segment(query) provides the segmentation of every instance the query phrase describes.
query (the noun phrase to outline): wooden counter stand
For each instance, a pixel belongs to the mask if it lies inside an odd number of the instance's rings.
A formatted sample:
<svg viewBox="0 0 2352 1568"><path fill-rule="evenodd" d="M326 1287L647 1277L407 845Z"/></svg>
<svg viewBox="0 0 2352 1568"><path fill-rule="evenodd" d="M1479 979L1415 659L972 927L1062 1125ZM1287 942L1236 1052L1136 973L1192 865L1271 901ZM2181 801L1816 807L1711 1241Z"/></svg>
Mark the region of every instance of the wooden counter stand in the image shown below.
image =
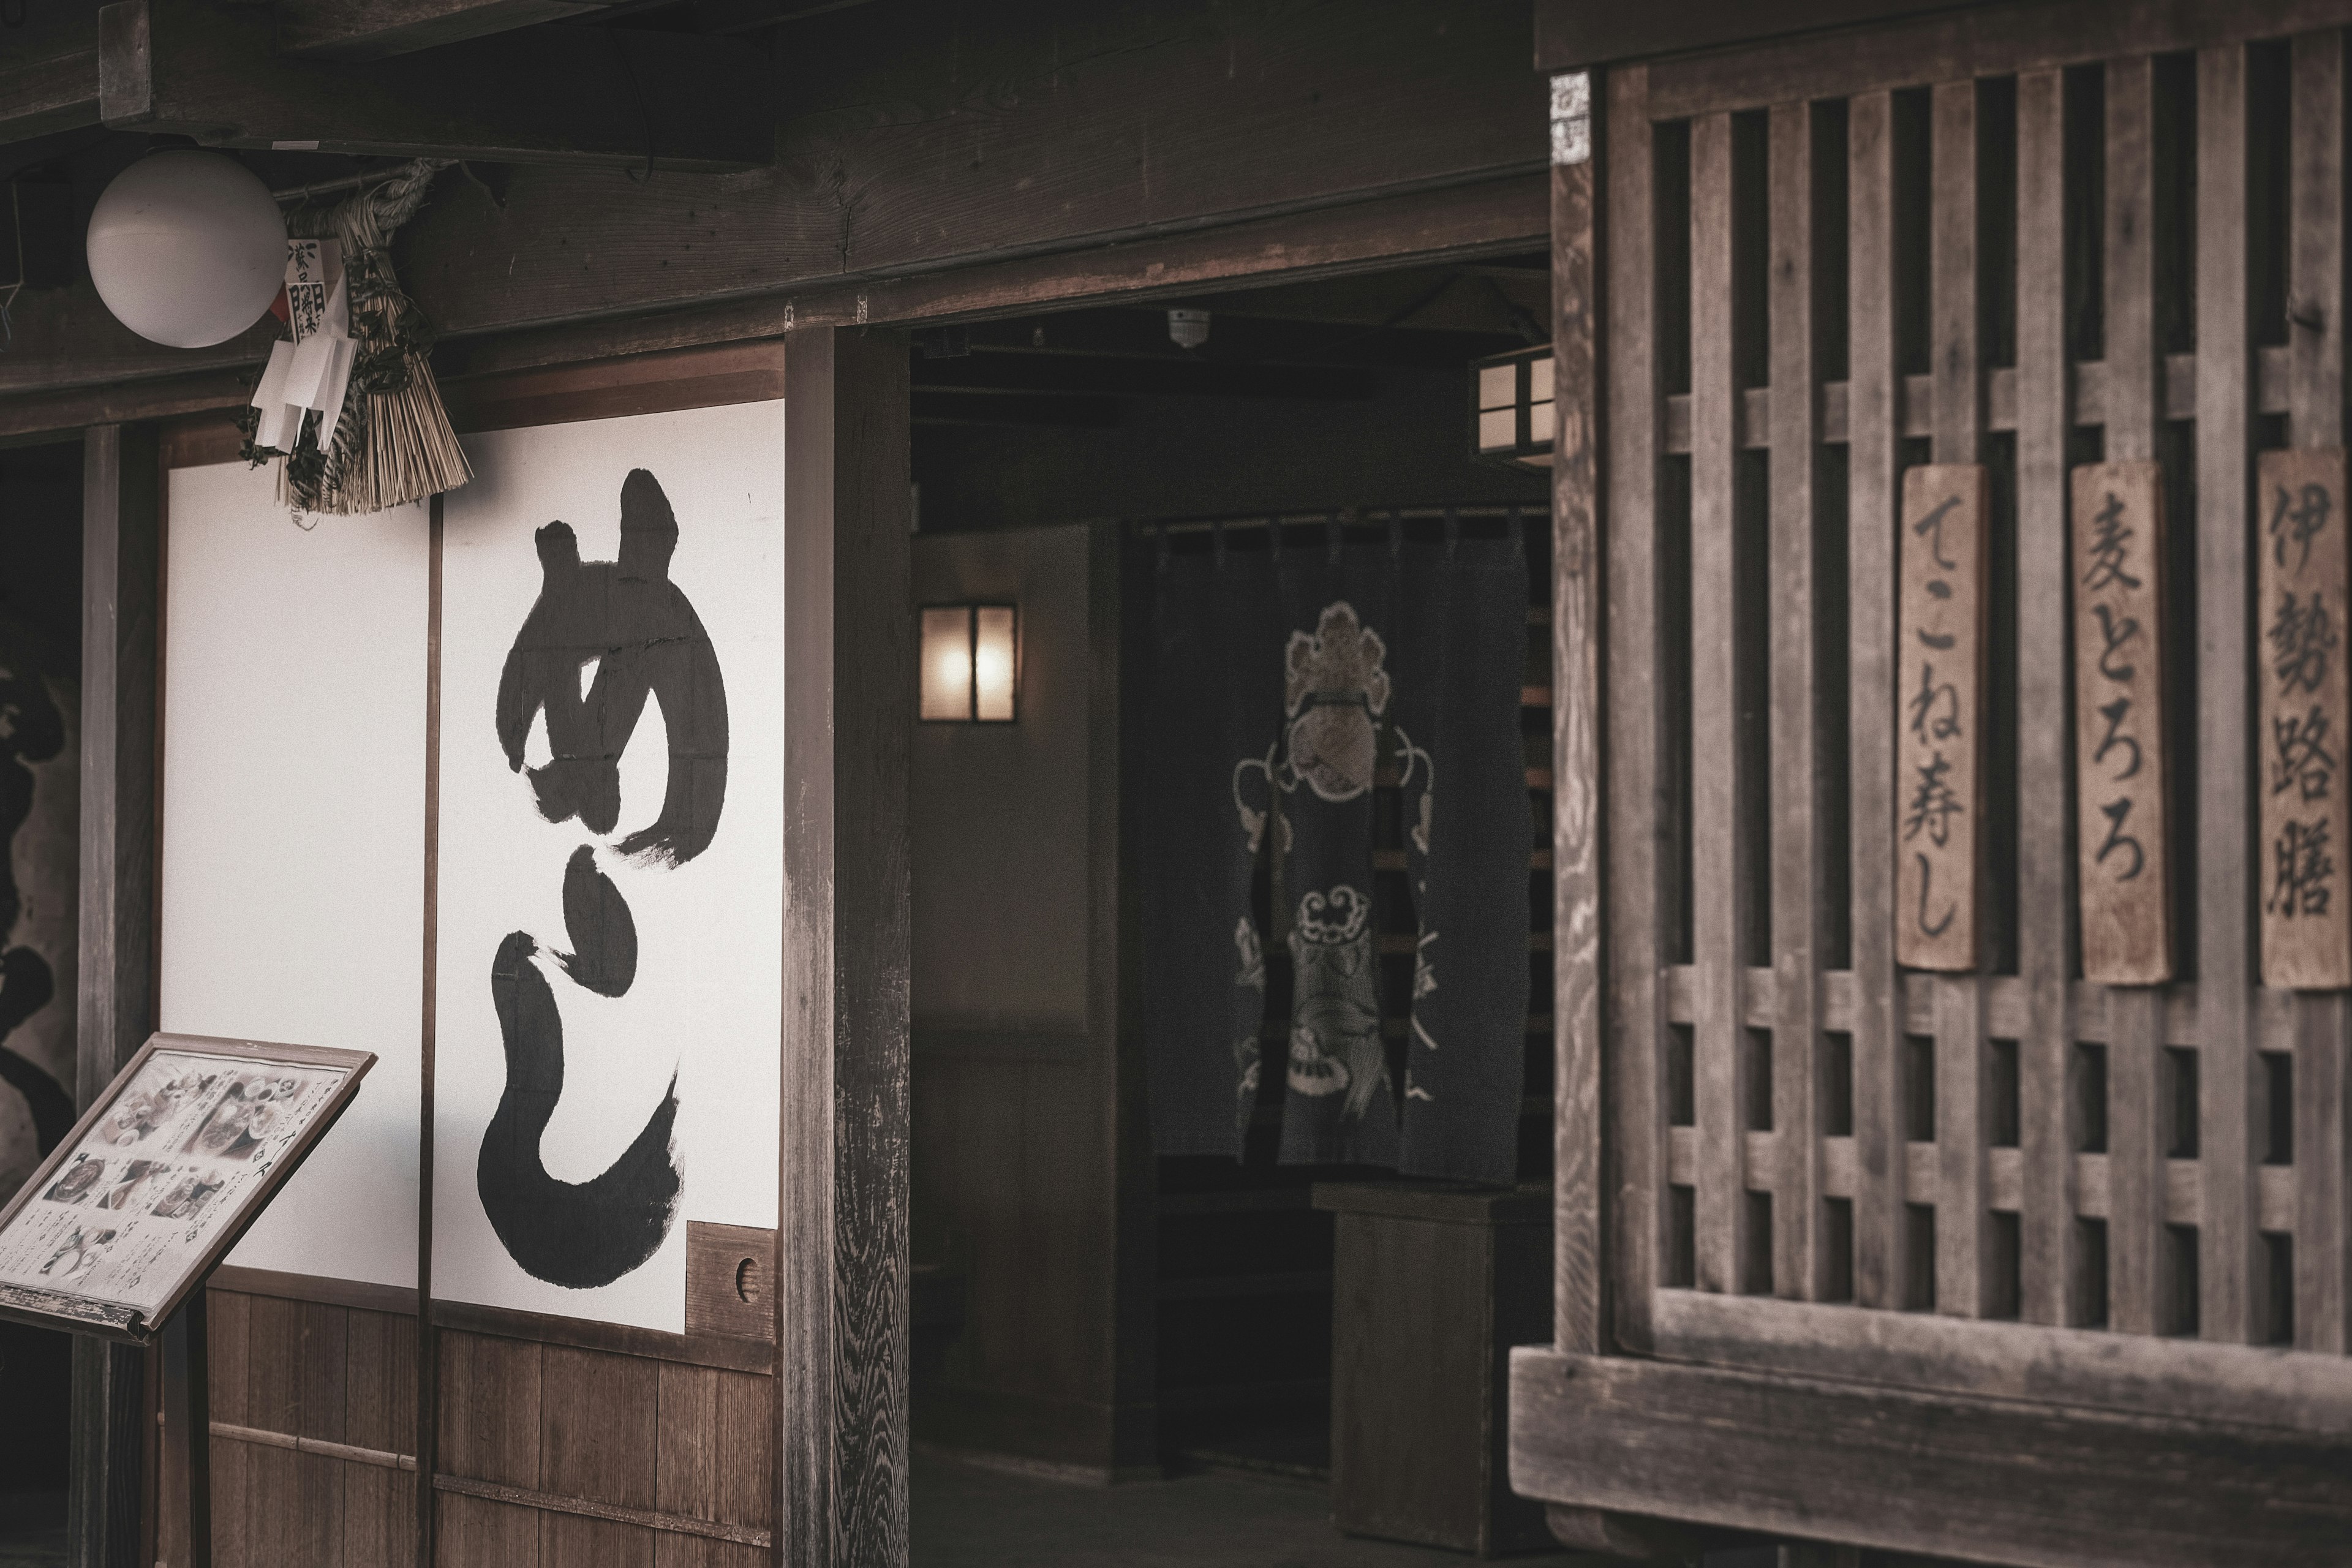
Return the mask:
<svg viewBox="0 0 2352 1568"><path fill-rule="evenodd" d="M2335 989L2352 984L2352 908L2342 883L2347 826L2341 767L2347 727L2345 456L2341 447L2263 453L2256 489L2258 710L2256 735L2260 831L2255 872L2261 900L2263 981L2282 989Z"/></svg>
<svg viewBox="0 0 2352 1568"><path fill-rule="evenodd" d="M2071 475L2078 853L2083 972L2086 980L2111 984L2148 985L2171 979L2167 846L2167 755L2163 702L2163 504L2161 467L2154 462L2119 462L2079 467Z"/></svg>
<svg viewBox="0 0 2352 1568"><path fill-rule="evenodd" d="M1511 1346L1549 1342L1550 1194L1542 1187L1478 1192L1423 1182L1318 1183L1314 1205L1337 1214L1332 1373L1332 1520L1341 1531L1490 1555L1550 1544L1541 1506L1512 1495L1507 1480L1505 1405Z"/></svg>

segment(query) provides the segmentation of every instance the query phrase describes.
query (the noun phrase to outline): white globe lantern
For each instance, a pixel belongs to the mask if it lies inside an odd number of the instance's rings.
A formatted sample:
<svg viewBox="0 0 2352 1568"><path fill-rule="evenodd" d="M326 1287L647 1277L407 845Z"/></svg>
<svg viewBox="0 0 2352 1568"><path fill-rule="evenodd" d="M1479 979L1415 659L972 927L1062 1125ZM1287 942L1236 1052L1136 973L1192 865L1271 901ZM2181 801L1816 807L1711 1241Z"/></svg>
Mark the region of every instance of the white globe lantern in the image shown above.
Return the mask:
<svg viewBox="0 0 2352 1568"><path fill-rule="evenodd" d="M285 226L276 201L261 180L233 159L216 152L176 148L151 154L114 177L97 203L87 233L87 255L99 296L119 321L143 338L168 346L194 349L222 342L250 328L269 307L282 283L287 261Z"/></svg>

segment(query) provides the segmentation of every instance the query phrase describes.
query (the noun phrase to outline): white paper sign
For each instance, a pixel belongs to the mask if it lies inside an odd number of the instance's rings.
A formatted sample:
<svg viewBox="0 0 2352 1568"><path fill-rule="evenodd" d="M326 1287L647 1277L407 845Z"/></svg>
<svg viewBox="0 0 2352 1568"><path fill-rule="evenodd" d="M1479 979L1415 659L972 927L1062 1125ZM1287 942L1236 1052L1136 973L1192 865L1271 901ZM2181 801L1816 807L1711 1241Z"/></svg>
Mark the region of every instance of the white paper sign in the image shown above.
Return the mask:
<svg viewBox="0 0 2352 1568"><path fill-rule="evenodd" d="M466 441L476 480L445 498L433 1286L445 1299L681 1331L686 1220L776 1225L782 953L783 404L773 402L484 434Z"/></svg>

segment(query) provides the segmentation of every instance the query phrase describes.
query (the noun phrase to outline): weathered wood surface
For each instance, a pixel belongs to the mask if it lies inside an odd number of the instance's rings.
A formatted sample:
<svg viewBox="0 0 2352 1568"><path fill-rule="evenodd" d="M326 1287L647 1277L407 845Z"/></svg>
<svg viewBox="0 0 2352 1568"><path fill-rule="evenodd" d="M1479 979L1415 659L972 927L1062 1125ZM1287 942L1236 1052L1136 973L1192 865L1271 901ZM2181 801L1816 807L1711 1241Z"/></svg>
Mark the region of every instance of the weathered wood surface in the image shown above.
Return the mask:
<svg viewBox="0 0 2352 1568"><path fill-rule="evenodd" d="M2263 644L2256 671L2256 793L2260 805L2255 878L2261 895L2262 980L2268 986L2327 991L2352 985L2352 904L2340 874L2352 826L2341 768L2352 714L2347 714L2346 590L2347 579L2346 460L2342 447L2263 452L2255 489L2256 614Z"/></svg>
<svg viewBox="0 0 2352 1568"><path fill-rule="evenodd" d="M564 164L717 173L766 167L775 152L772 75L761 46L656 31L554 27L444 45L428 57L351 63L276 55L268 16L194 0L121 0L102 12L99 51L100 118L112 129L188 135L208 145Z"/></svg>
<svg viewBox="0 0 2352 1568"><path fill-rule="evenodd" d="M1897 906L1889 868L1898 855L1896 686L1907 659L1898 656L1896 605L1899 503L1895 327L1895 128L1891 96L1882 92L1857 97L1848 108L1850 437L1848 470L1849 680L1853 1014L1849 1021L1857 1167L1869 1175L1854 1196L1855 1300L1867 1307L1900 1308L1908 1268L1904 1184L1903 1010L1897 974Z"/></svg>
<svg viewBox="0 0 2352 1568"><path fill-rule="evenodd" d="M1727 114L1695 122L1690 133L1690 353L1694 419L1690 489L1691 707L1686 744L1694 757L1692 794L1693 943L1699 988L1693 1045L1696 1114L1700 1132L1696 1201L1696 1279L1702 1289L1738 1294L1749 1247L1742 1133L1748 1123L1739 1061L1746 1037L1738 995L1748 901L1758 894L1746 878L1740 804L1755 781L1743 779L1738 734L1739 658L1733 631L1742 595L1736 564L1733 184L1733 121Z"/></svg>
<svg viewBox="0 0 2352 1568"><path fill-rule="evenodd" d="M688 1334L707 1333L773 1342L776 1237L774 1229L690 1221L687 1224L687 1285L686 1328Z"/></svg>
<svg viewBox="0 0 2352 1568"><path fill-rule="evenodd" d="M606 8L604 0L278 0L272 7L275 48L280 53L343 60L374 59L472 38L541 22L583 17Z"/></svg>
<svg viewBox="0 0 2352 1568"><path fill-rule="evenodd" d="M1603 1012L1601 734L1607 693L1601 680L1603 534L1600 465L1602 306L1598 192L1602 163L1591 157L1552 169L1553 360L1558 423L1552 468L1552 667L1557 698L1553 728L1554 847L1555 1210L1554 1236L1556 1282L1554 1343L1596 1352L1606 1346L1606 1282L1602 1268Z"/></svg>
<svg viewBox="0 0 2352 1568"><path fill-rule="evenodd" d="M1662 120L1711 111L1759 108L1791 100L1834 97L2105 60L2124 53L2146 57L2252 37L2277 37L2347 26L2352 19L2348 0L2277 0L2252 9L2239 0L2179 0L2155 6L2139 0L2077 0L2074 3L1955 5L1937 14L1875 27L1781 40L1659 62L1654 68L1654 113Z"/></svg>
<svg viewBox="0 0 2352 1568"><path fill-rule="evenodd" d="M865 1568L903 1562L907 1526L908 926L906 785L912 675L908 616L908 346L902 334L828 331L796 338L787 356L787 736L785 1005L780 1248L788 1268L777 1296L780 1373L778 1481L782 1514L773 1547L778 1568Z"/></svg>
<svg viewBox="0 0 2352 1568"><path fill-rule="evenodd" d="M2200 50L2197 59L2195 271L2198 374L2195 443L2199 608L2199 822L2200 1136L2204 1205L2198 1234L2199 1331L2206 1338L2243 1344L2266 1335L2266 1257L2257 1226L2255 1169L2262 1158L2262 1065L2252 1041L2252 1004L2256 980L2254 911L2263 893L2249 838L2255 823L2250 699L2255 668L2246 505L2252 475L2252 305L2247 235L2252 179L2246 48L2231 44Z"/></svg>
<svg viewBox="0 0 2352 1568"><path fill-rule="evenodd" d="M728 178L664 174L640 187L617 171L516 170L501 211L478 188L453 189L402 238L402 279L442 331L460 332L868 281L875 321L907 319L882 301L950 260L965 265L1137 241L1213 223L1307 212L1394 193L1533 175L1531 247L1543 243L1544 83L1526 68L1526 18L1506 7L1458 8L1435 0L1383 0L1337 30L1315 13L1266 9L1238 21L1207 5L1106 8L1067 0L1012 18L936 1L912 6L863 6L797 24L778 64L782 158L776 169ZM928 47L911 59L904 40L918 36Z"/></svg>
<svg viewBox="0 0 2352 1568"><path fill-rule="evenodd" d="M1840 1306L1809 1308L1784 1302L1729 1301L1699 1291L1662 1291L1656 1303L1657 1351L1665 1359L1946 1393L2172 1419L2339 1436L2352 1425L2352 1362L2339 1356L2291 1353L2246 1354L2242 1349L2179 1338L1978 1321L1920 1312L1893 1313Z"/></svg>
<svg viewBox="0 0 2352 1568"><path fill-rule="evenodd" d="M1822 595L1816 583L1817 402L1814 110L1809 104L1776 106L1768 119L1768 301L1771 383L1790 393L1773 403L1769 509L1769 786L1773 965L1781 1002L1773 1025L1769 1123L1782 1136L1772 1211L1772 1274L1775 1294L1802 1300L1822 1300L1843 1268L1825 1244L1822 1216L1818 1089L1821 1082L1822 964L1827 942L1820 717L1822 677L1814 632Z"/></svg>
<svg viewBox="0 0 2352 1568"><path fill-rule="evenodd" d="M2300 308L2290 313L2288 437L2303 451L2341 447L2344 440L2345 150L2347 89L2343 34L2328 32L2297 37L2291 46L2290 204L2294 221L2290 245L2288 288ZM2291 1139L2295 1156L2296 1200L2293 1319L2297 1347L2340 1354L2352 1350L2352 1157L2347 1157L2347 1136L2352 1126L2352 1075L2346 1072L2352 1009L2343 994L2298 997L2291 1071L2295 1096ZM2312 1245L2310 1237L2339 1237L2334 1248Z"/></svg>
<svg viewBox="0 0 2352 1568"><path fill-rule="evenodd" d="M2020 1317L2042 1324L2071 1324L2083 1314L2069 1079L2074 1037L2069 982L2066 849L2071 821L2065 736L2068 558L2064 482L2069 417L2063 249L2068 183L2063 150L2066 79L2062 72L2045 71L2021 77L2017 90L2018 241L2016 370L2019 728L2018 968L2030 997L2028 1026L2019 1034L2020 1143L2027 1173L2020 1225Z"/></svg>
<svg viewBox="0 0 2352 1568"><path fill-rule="evenodd" d="M1650 1513L1787 1535L2044 1568L2220 1568L2255 1561L2294 1568L2340 1564L2352 1525L2352 1443L2338 1436L2274 1435L1799 1379L1526 1349L1514 1353L1511 1397L1513 1486L1523 1493L1559 1503Z"/></svg>
<svg viewBox="0 0 2352 1568"><path fill-rule="evenodd" d="M66 0L62 3L26 8L6 36L6 49L0 53L0 143L12 143L98 124L98 0Z"/></svg>
<svg viewBox="0 0 2352 1568"><path fill-rule="evenodd" d="M83 442L83 613L77 1077L77 1104L87 1110L154 1029L160 632L163 518L156 448L152 430L110 424L87 430ZM72 1480L68 1500L68 1543L75 1562L89 1568L131 1568L142 1548L145 1441L152 1426L142 1351L78 1336L73 1346Z"/></svg>
<svg viewBox="0 0 2352 1568"><path fill-rule="evenodd" d="M1760 7L1737 0L1701 0L1667 9L1591 5L1585 0L1536 0L1536 58L1538 69L1559 70L1759 41L1787 34L1809 33L1863 23L1880 23L1916 13L1948 8L1956 0L1815 0L1803 6Z"/></svg>
<svg viewBox="0 0 2352 1568"><path fill-rule="evenodd" d="M1658 368L1654 353L1656 247L1654 132L1646 110L1646 71L1638 67L1607 73L1601 80L1606 120L1598 142L1605 156L1607 349L1600 365L1608 387L1606 496L1606 800L1621 803L1658 799L1665 721L1658 609L1657 538ZM1659 1279L1665 1205L1661 902L1664 845L1656 833L1613 830L1602 833L1608 939L1604 945L1613 1066L1607 1128L1615 1165L1607 1274L1615 1343L1638 1351L1646 1344L1650 1294Z"/></svg>
<svg viewBox="0 0 2352 1568"><path fill-rule="evenodd" d="M2169 761L2164 721L2165 616L2163 471L2152 461L2083 465L2071 474L2074 526L2071 574L2074 607L2075 733L2082 968L2085 979L2111 984L2150 985L2171 978L2168 784Z"/></svg>
<svg viewBox="0 0 2352 1568"><path fill-rule="evenodd" d="M1897 636L1900 682L1895 800L1898 817L1894 915L1897 963L1911 968L1966 973L1979 962L1979 823L1983 810L1982 756L1987 476L1980 465L1957 463L1913 466L1903 473Z"/></svg>

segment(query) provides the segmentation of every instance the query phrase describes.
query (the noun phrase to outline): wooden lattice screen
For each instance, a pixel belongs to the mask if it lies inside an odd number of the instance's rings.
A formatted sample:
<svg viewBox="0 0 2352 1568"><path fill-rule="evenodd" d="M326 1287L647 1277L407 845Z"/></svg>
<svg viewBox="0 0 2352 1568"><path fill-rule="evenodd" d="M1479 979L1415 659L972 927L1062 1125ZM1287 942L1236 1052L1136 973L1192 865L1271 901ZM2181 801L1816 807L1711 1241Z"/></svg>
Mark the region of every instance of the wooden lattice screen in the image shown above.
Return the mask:
<svg viewBox="0 0 2352 1568"><path fill-rule="evenodd" d="M2336 30L2135 56L2125 26L2056 63L1998 72L1862 43L1815 77L1887 84L1831 97L1769 60L1613 70L1598 83L1602 510L1601 763L1562 752L1601 776L1601 1051L1612 1130L1608 1274L1613 1349L1692 1362L2326 1433L2352 1425L2346 994L2263 987L2257 939L2268 852L2257 840L2255 473L2259 452L2344 445L2346 44ZM2110 987L2081 978L2068 475L2079 464L2150 458L2163 467L2172 983ZM1980 462L1990 474L1981 961L1972 973L1897 969L1897 521L1906 468ZM1576 976L1563 973L1563 1029L1577 1029ZM1564 1279L1582 1265L1564 1219ZM1568 812L1560 863L1581 856ZM1571 1095L1580 1047L1563 1037Z"/></svg>

